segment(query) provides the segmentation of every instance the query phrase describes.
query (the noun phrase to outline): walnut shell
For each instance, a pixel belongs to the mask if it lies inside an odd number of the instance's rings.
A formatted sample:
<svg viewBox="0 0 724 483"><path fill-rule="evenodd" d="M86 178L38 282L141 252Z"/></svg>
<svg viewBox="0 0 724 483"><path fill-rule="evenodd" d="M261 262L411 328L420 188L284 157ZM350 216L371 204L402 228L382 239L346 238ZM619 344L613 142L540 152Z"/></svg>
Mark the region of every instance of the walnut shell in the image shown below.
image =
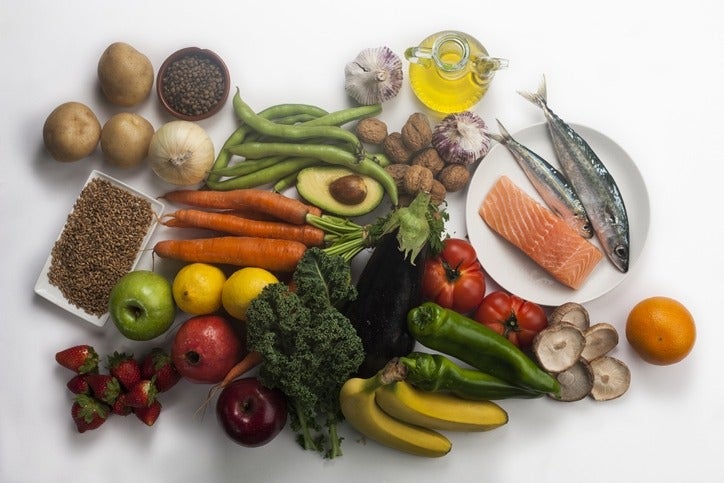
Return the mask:
<svg viewBox="0 0 724 483"><path fill-rule="evenodd" d="M399 163L408 164L411 158L413 153L404 143L400 132L391 132L384 140L382 146L383 151L390 159L394 163Z"/></svg>
<svg viewBox="0 0 724 483"><path fill-rule="evenodd" d="M403 181L403 187L406 192L411 193L428 192L432 189L434 178L431 170L425 167L419 165L409 166L406 172Z"/></svg>
<svg viewBox="0 0 724 483"><path fill-rule="evenodd" d="M399 189L403 189L403 181L406 173L410 166L406 164L390 164L384 168L391 176Z"/></svg>
<svg viewBox="0 0 724 483"><path fill-rule="evenodd" d="M428 147L423 149L414 155L411 161L411 165L420 165L426 167L431 170L434 176L437 176L445 166L445 163L439 155L439 153L432 147Z"/></svg>
<svg viewBox="0 0 724 483"><path fill-rule="evenodd" d="M407 148L414 152L429 146L432 140L432 130L427 116L419 112L411 115L401 129L401 137L403 142Z"/></svg>
<svg viewBox="0 0 724 483"><path fill-rule="evenodd" d="M375 145L379 145L383 143L388 134L388 129L386 124L378 118L365 118L358 122L355 129L357 135L362 142Z"/></svg>
<svg viewBox="0 0 724 483"><path fill-rule="evenodd" d="M445 200L447 192L443 184L438 180L434 178L430 192L431 198L431 202L436 205L439 205Z"/></svg>
<svg viewBox="0 0 724 483"><path fill-rule="evenodd" d="M462 190L468 183L471 177L470 172L466 166L461 164L449 164L440 171L438 178L448 192L456 192Z"/></svg>

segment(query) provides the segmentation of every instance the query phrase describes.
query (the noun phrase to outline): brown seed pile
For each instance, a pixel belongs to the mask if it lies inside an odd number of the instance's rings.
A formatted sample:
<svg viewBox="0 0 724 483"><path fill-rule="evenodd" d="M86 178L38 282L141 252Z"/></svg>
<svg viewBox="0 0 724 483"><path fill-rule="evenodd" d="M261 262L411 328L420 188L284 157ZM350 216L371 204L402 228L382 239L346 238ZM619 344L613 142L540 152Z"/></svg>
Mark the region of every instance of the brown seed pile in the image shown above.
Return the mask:
<svg viewBox="0 0 724 483"><path fill-rule="evenodd" d="M210 59L201 55L192 54L181 58L169 64L163 76L162 94L169 106L176 111L187 116L196 116L205 114L214 108L223 98L225 91L225 80L221 67Z"/></svg>
<svg viewBox="0 0 724 483"><path fill-rule="evenodd" d="M131 269L146 234L154 218L154 214L148 201L116 186L107 180L95 178L84 187L75 203L62 232L51 251L52 258L48 274L49 282L58 288L69 302L90 314L99 316L107 312L111 290L117 281Z"/></svg>

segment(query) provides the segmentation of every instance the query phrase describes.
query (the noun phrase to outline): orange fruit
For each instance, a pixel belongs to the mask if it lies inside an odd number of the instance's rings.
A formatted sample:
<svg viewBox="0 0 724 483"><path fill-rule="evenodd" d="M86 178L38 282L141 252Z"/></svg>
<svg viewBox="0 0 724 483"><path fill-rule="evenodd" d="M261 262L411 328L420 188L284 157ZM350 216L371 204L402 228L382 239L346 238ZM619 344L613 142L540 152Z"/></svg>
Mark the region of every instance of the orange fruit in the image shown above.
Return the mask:
<svg viewBox="0 0 724 483"><path fill-rule="evenodd" d="M655 296L643 300L634 306L628 316L626 324L626 337L629 343L642 359L652 364L659 365L668 365L676 363L685 358L692 350L696 339L696 329L694 320L691 314L683 304L671 298L660 296Z"/></svg>

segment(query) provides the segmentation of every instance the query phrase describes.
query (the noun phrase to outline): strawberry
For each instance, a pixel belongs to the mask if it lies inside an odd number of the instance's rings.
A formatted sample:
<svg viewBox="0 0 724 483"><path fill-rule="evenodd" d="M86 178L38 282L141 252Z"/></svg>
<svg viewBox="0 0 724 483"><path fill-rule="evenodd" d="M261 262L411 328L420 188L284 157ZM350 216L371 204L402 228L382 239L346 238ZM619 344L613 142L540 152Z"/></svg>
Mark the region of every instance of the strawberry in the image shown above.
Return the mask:
<svg viewBox="0 0 724 483"><path fill-rule="evenodd" d="M154 401L150 406L134 408L133 411L137 418L148 426L152 426L156 421L159 417L162 406L158 400L154 400Z"/></svg>
<svg viewBox="0 0 724 483"><path fill-rule="evenodd" d="M71 415L78 431L80 433L97 428L105 422L109 414L109 407L102 402L88 395L81 394L77 395L71 408Z"/></svg>
<svg viewBox="0 0 724 483"><path fill-rule="evenodd" d="M93 395L98 399L108 404L113 404L121 392L121 388L118 379L108 374L88 374L86 380L91 389Z"/></svg>
<svg viewBox="0 0 724 483"><path fill-rule="evenodd" d="M117 378L123 388L127 390L134 386L137 382L141 380L141 371L139 363L134 359L132 354L117 351L108 356L108 368L111 375Z"/></svg>
<svg viewBox="0 0 724 483"><path fill-rule="evenodd" d="M118 415L123 416L129 415L132 411L134 409L126 404L126 393L121 393L114 402L111 407L111 412Z"/></svg>
<svg viewBox="0 0 724 483"><path fill-rule="evenodd" d="M71 392L75 394L84 394L88 395L91 394L91 389L88 383L86 374L77 374L72 378L70 379L66 385Z"/></svg>
<svg viewBox="0 0 724 483"><path fill-rule="evenodd" d="M154 378L150 379L143 379L134 385L125 395L125 404L133 408L148 407L156 400L157 391Z"/></svg>
<svg viewBox="0 0 724 483"><path fill-rule="evenodd" d="M99 356L93 347L89 345L77 345L63 350L55 354L55 359L57 363L79 374L88 374L98 372L98 364Z"/></svg>
<svg viewBox="0 0 724 483"><path fill-rule="evenodd" d="M173 362L171 355L159 347L152 349L150 353L145 356L141 363L141 371L143 379L150 379L155 376L156 378L155 384L158 392L163 392L167 391L181 379L181 376Z"/></svg>

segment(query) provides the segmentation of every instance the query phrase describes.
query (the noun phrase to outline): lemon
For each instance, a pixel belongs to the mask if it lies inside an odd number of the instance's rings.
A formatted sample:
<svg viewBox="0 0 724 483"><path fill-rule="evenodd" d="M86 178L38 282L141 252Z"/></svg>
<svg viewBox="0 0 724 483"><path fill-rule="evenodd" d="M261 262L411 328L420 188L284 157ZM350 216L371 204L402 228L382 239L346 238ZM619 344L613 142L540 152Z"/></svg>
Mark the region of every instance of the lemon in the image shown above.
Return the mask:
<svg viewBox="0 0 724 483"><path fill-rule="evenodd" d="M223 287L222 294L222 304L225 310L233 317L240 320L245 320L246 312L248 307L254 298L258 296L266 285L279 282L276 276L264 269L255 267L244 267L231 274L228 278Z"/></svg>
<svg viewBox="0 0 724 483"><path fill-rule="evenodd" d="M194 315L203 315L210 314L220 309L222 305L222 290L227 277L222 270L215 266L203 263L192 263L185 266L176 274L172 286L172 291L175 302L182 311Z"/></svg>

